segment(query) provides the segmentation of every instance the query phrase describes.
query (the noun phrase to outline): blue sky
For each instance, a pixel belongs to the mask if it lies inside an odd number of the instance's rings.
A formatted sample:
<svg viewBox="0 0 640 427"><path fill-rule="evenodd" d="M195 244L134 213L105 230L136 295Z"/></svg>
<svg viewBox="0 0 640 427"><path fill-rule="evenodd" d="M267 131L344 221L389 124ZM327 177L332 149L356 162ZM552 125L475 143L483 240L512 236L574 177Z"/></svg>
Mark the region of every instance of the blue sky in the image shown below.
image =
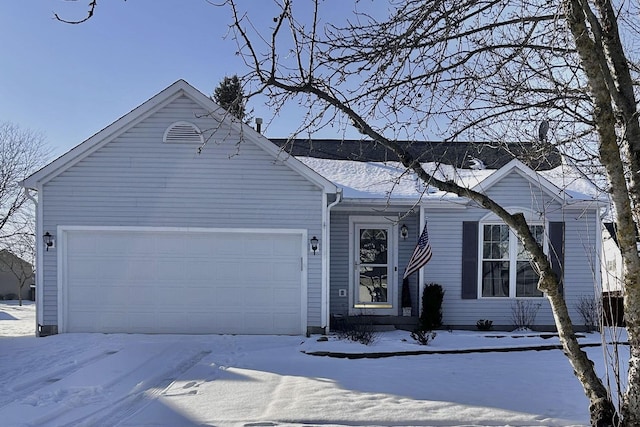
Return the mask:
<svg viewBox="0 0 640 427"><path fill-rule="evenodd" d="M215 7L203 0L117 0L99 1L95 17L81 25L64 24L53 19L54 11L67 19L79 19L85 17L89 0L68 1L60 0L10 0L0 2L0 45L3 51L0 65L0 121L9 121L29 129L42 132L56 156L64 153L148 99L178 79L184 79L206 94L210 94L225 75L244 74L247 70L236 53L236 44L232 39L223 40L231 22L228 9ZM285 137L296 128L285 114L274 121L266 132L269 137ZM263 0L250 2L255 14L263 13L271 21L271 14L267 9L274 3ZM254 102L248 106L255 109L254 116L268 118L269 112L264 105Z"/></svg>

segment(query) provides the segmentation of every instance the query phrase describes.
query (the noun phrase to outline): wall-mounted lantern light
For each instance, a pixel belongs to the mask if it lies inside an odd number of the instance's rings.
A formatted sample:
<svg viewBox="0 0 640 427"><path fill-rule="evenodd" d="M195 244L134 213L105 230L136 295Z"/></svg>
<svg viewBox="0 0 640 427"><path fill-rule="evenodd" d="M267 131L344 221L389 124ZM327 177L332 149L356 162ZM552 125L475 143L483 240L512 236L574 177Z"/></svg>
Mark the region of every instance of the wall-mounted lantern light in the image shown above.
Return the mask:
<svg viewBox="0 0 640 427"><path fill-rule="evenodd" d="M47 232L43 235L43 239L47 252L49 249L50 248L54 248L55 246L55 239L53 235L52 235L48 232Z"/></svg>
<svg viewBox="0 0 640 427"><path fill-rule="evenodd" d="M400 234L403 240L405 240L408 238L409 234L409 232L408 228L404 223L401 227L400 232Z"/></svg>
<svg viewBox="0 0 640 427"><path fill-rule="evenodd" d="M319 247L319 241L317 237L315 236L313 236L310 240L310 248L314 255L315 255Z"/></svg>

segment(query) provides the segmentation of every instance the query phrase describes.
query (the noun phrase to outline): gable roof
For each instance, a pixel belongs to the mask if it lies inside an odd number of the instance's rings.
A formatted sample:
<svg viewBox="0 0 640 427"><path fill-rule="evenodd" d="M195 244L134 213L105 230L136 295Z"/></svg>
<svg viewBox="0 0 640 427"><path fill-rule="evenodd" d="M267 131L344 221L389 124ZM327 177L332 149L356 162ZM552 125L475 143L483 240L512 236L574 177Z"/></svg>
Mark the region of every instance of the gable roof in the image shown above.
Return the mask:
<svg viewBox="0 0 640 427"><path fill-rule="evenodd" d="M485 192L508 175L515 171L521 176L532 183L537 185L550 196L555 198L559 197L562 199L573 198L567 194L560 188L549 181L540 174L537 173L520 161L516 159L514 159L482 181L475 185L472 189L479 192Z"/></svg>
<svg viewBox="0 0 640 427"><path fill-rule="evenodd" d="M471 158L479 159L489 169L499 169L509 163L512 159L517 158L533 170L548 170L559 166L562 161L561 155L555 147L547 143L505 143L483 142L445 142L423 141L396 141L422 163L433 162L451 165L457 168L469 168ZM364 139L360 140L347 139L343 140L317 139L301 139L269 138L272 142L294 156L309 157L336 160L348 160L366 162L399 162L397 155L377 141Z"/></svg>
<svg viewBox="0 0 640 427"><path fill-rule="evenodd" d="M288 155L262 135L247 125L231 118L224 110L208 97L182 79L177 81L131 111L28 177L20 183L23 187L37 190L39 187L104 146L115 138L150 116L179 97L186 96L211 114L211 118L221 122L226 120L228 125L242 134L245 141L253 143L278 160L328 193L335 193L339 190L333 183L317 173L292 156Z"/></svg>

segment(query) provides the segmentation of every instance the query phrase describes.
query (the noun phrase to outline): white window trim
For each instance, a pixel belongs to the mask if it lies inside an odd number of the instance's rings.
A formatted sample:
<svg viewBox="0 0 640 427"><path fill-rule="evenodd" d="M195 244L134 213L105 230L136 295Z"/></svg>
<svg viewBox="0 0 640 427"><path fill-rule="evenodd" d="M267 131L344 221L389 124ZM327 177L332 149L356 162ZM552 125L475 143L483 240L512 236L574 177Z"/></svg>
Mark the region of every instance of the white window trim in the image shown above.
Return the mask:
<svg viewBox="0 0 640 427"><path fill-rule="evenodd" d="M506 300L510 299L535 300L539 300L544 297L544 292L542 296L520 297L516 297L516 270L515 265L517 261L517 256L518 238L514 231L509 227L509 294L507 297L491 296L483 296L482 292L483 282L482 277L483 265L484 225L507 225L492 213L479 221L478 232L478 249L477 294L477 299L492 300ZM543 218L526 209L523 213L529 226L542 226L544 230L543 250L548 256L549 250L549 238L548 233L549 223ZM508 208L509 213L513 210Z"/></svg>

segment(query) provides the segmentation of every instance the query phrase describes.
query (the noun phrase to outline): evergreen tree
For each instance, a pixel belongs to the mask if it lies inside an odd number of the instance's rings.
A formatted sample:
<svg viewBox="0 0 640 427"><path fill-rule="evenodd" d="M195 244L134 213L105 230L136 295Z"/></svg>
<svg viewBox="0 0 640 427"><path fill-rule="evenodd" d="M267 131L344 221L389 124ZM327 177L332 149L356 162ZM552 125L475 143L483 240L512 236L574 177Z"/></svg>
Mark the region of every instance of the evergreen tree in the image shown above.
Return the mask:
<svg viewBox="0 0 640 427"><path fill-rule="evenodd" d="M225 77L214 90L213 100L234 116L240 120L243 120L245 116L244 93L237 74L231 77Z"/></svg>

